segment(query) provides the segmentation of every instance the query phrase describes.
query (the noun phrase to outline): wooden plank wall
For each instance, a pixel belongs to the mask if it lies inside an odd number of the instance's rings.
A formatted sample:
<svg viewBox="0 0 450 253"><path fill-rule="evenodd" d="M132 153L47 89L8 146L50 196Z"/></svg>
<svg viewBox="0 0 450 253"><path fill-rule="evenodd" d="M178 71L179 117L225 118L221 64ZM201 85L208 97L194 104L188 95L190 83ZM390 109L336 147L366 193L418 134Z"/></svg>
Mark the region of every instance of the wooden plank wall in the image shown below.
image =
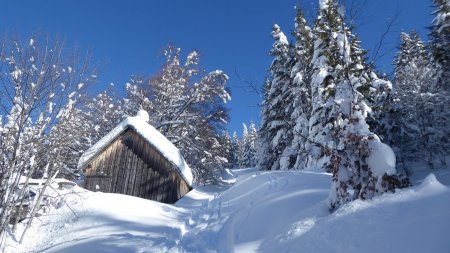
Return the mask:
<svg viewBox="0 0 450 253"><path fill-rule="evenodd" d="M126 131L91 161L86 169L85 188L89 190L96 191L119 193L159 201L165 203L174 203L188 192L190 188L187 184L175 170L174 165L166 159L153 147L131 129L130 129Z"/></svg>

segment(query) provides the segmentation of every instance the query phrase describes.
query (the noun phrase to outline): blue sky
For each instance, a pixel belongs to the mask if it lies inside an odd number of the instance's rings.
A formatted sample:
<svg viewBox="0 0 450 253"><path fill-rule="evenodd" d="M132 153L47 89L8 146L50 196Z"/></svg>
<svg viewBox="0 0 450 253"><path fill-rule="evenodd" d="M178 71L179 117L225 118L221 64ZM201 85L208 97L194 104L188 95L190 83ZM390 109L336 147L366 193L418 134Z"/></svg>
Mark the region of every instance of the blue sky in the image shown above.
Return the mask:
<svg viewBox="0 0 450 253"><path fill-rule="evenodd" d="M154 1L148 0L120 1L80 0L76 1L62 0L1 0L0 15L0 33L17 32L25 38L39 30L52 35L64 36L68 44L76 44L85 49L89 49L101 67L100 72L100 81L94 89L100 91L112 82L117 87L122 87L133 74L152 74L157 72L163 59L158 57L162 49L171 42L186 52L197 48L202 54L202 66L209 71L220 69L225 71L230 77L228 84L232 92L232 100L228 105L231 117L229 129L241 132L243 122L247 123L251 120L259 122L259 109L258 105L261 101L259 95L246 88L245 80L260 86L272 61L268 53L273 43L270 33L272 25L277 22L287 35L294 27L294 6L302 6L311 11L310 16L315 16L314 7L318 1L296 0L269 1L259 0L231 0L223 1L201 0ZM385 57L376 60L378 69L387 73L392 71L391 64L395 51L388 51L397 46L400 32L416 29L424 40L428 31L424 28L431 23L431 0L367 0L358 21L359 27L357 31L364 47L373 51L385 30L389 19L398 11L398 16L385 42L381 52L388 52ZM366 2L363 0L352 0L358 3Z"/></svg>

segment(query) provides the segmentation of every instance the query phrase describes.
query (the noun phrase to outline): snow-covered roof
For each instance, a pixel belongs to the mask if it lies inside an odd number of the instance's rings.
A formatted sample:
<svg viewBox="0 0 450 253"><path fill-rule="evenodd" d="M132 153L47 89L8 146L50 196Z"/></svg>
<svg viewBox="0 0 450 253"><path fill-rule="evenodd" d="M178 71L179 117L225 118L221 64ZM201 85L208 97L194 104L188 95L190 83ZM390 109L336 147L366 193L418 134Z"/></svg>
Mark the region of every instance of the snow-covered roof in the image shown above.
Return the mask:
<svg viewBox="0 0 450 253"><path fill-rule="evenodd" d="M148 123L147 124L149 117L146 111L141 110L135 117L128 117L90 148L84 152L79 161L78 168L84 168L89 162L93 158L110 144L121 134L128 128L132 128L138 134L159 151L167 160L175 165L182 176L191 187L193 180L193 175L191 170L178 149L164 136L161 133Z"/></svg>

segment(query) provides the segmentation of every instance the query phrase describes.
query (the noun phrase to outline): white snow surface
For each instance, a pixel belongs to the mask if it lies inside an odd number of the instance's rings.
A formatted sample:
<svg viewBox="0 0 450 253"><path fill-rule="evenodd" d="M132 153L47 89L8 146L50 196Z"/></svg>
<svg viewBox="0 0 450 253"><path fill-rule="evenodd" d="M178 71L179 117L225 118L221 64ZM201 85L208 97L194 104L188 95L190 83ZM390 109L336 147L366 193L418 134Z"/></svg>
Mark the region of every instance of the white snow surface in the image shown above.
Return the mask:
<svg viewBox="0 0 450 253"><path fill-rule="evenodd" d="M391 147L381 142L377 139L369 141L369 147L371 150L370 156L367 159L368 165L372 172L375 177L380 177L387 173L388 175L392 175L396 173L396 159L395 154L391 148Z"/></svg>
<svg viewBox="0 0 450 253"><path fill-rule="evenodd" d="M439 181L434 174L430 174L413 187L401 190L394 194L386 194L369 201L353 201L330 214L327 208L327 198L331 180L329 174L297 171L285 172L260 172L253 169L229 171L236 179L235 185L198 186L174 205L170 205L125 195L87 191L77 187L62 192L66 203L49 215L35 220L23 244L16 243L13 237L8 237L6 252L139 252L351 252L449 252L450 246L450 189ZM446 177L450 177L450 173L440 173ZM78 194L68 194L70 190Z"/></svg>
<svg viewBox="0 0 450 253"><path fill-rule="evenodd" d="M330 3L329 1L331 0L319 0L319 8L322 9L327 9L329 7Z"/></svg>
<svg viewBox="0 0 450 253"><path fill-rule="evenodd" d="M276 24L274 24L274 28L275 26L279 31L279 35L278 33L279 39L278 38L279 42L279 43L287 45L289 44L288 40L284 33L282 32L280 27Z"/></svg>
<svg viewBox="0 0 450 253"><path fill-rule="evenodd" d="M284 44L288 44L288 42L287 38L283 32L281 32L280 35L280 40L279 38L280 42L280 43Z"/></svg>
<svg viewBox="0 0 450 253"><path fill-rule="evenodd" d="M82 168L94 157L116 139L123 132L130 127L136 131L143 138L161 152L163 156L175 165L183 177L189 185L193 186L193 175L191 170L185 161L180 151L164 136L161 133L148 123L149 118L148 113L143 110L139 111L135 117L128 117L90 148L85 152L84 152L79 161L78 168Z"/></svg>

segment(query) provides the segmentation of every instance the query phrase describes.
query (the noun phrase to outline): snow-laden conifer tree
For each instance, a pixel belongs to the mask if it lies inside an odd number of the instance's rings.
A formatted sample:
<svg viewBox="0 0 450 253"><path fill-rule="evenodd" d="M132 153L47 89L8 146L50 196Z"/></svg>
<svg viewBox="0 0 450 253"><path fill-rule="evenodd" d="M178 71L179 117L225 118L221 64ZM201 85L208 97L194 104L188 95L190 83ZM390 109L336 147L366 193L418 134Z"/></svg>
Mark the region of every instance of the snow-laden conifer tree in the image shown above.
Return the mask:
<svg viewBox="0 0 450 253"><path fill-rule="evenodd" d="M382 137L385 130L383 122L387 111L389 102L392 98L392 83L379 77L375 72L373 68L373 63L369 64L367 62L367 51L361 47L361 42L356 34L353 33L355 27L350 27L352 28L345 27L350 49L350 60L348 68L352 70L354 75L358 77L358 81L362 84L358 87L358 91L364 96L365 103L371 108L367 112L366 122L369 124L371 131Z"/></svg>
<svg viewBox="0 0 450 253"><path fill-rule="evenodd" d="M291 125L290 114L294 110L291 103L293 98L285 99L287 95L291 92L292 82L290 76L292 66L291 49L286 37L278 25L273 25L272 35L275 41L272 48L271 53L274 59L270 68L271 75L270 82L266 83L264 98L261 115L261 126L259 130L258 167L263 170L280 170L280 160L285 149L289 146L292 139L292 131L293 123Z"/></svg>
<svg viewBox="0 0 450 253"><path fill-rule="evenodd" d="M450 116L447 109L450 104L443 85L435 85L436 79L443 78L436 74L435 66L430 60L425 44L421 41L416 32L413 32L411 36L405 33L401 33L401 43L394 62L395 68L395 82L396 86L395 99L392 104L389 116L391 125L390 134L388 139L395 147L397 157L402 161L401 166L406 166L405 161L425 162L431 169L445 165L445 157L450 151L448 142L446 140L449 133L448 127L450 120Z"/></svg>
<svg viewBox="0 0 450 253"><path fill-rule="evenodd" d="M377 78L374 73L369 73L370 77L366 80L360 70L352 65L352 48L348 29L345 25L343 17L335 0L321 0L320 4L319 15L313 31L315 36L313 60L312 58L313 72L311 85L312 89L312 115L310 119L310 137L307 144L310 153L308 162L311 167L333 173L330 195L330 209L332 210L353 199L368 199L385 191L392 189L395 179L389 176L396 174L395 163L395 157L390 147L382 143L378 137L370 131L366 119L370 109L369 105L364 98L364 94L360 90L363 86L379 87L381 82L385 85L386 81ZM368 85L367 80L373 82Z"/></svg>
<svg viewBox="0 0 450 253"><path fill-rule="evenodd" d="M311 60L313 52L313 35L311 30L307 23L302 10L300 8L296 8L295 28L293 35L296 40L294 52L294 59L295 63L291 71L291 77L293 84L293 88L292 92L294 96L294 110L291 115L290 120L295 124L293 134L293 139L291 145L286 149L282 159L286 157L291 158L291 153L295 158L287 164L291 165L294 163L289 169L304 169L307 163L307 153L305 148L305 144L309 135L309 120L311 113L311 89L310 85L311 79Z"/></svg>
<svg viewBox="0 0 450 253"><path fill-rule="evenodd" d="M248 140L248 154L250 162L249 165L251 167L255 167L257 160L256 162L257 136L257 130L255 125L253 121L251 121L249 125Z"/></svg>
<svg viewBox="0 0 450 253"><path fill-rule="evenodd" d="M248 128L244 122L243 125L242 137L239 143L238 154L238 159L239 167L241 168L245 168L250 167L250 161L249 150L250 144Z"/></svg>
<svg viewBox="0 0 450 253"><path fill-rule="evenodd" d="M432 61L436 74L436 86L441 88L447 91L450 91L450 22L450 0L433 0L435 10L433 13L435 17L432 23L430 35L430 49L432 57Z"/></svg>
<svg viewBox="0 0 450 253"><path fill-rule="evenodd" d="M231 160L230 165L231 163L231 168L239 168L239 140L236 131L234 131L233 134L231 142L231 152L230 150L231 156Z"/></svg>
<svg viewBox="0 0 450 253"><path fill-rule="evenodd" d="M232 140L230 135L228 131L224 130L223 130L218 140L219 140L220 148L219 146L220 151L219 151L224 159L225 159L222 165L226 168L233 168L233 163L234 155L232 152Z"/></svg>
<svg viewBox="0 0 450 253"><path fill-rule="evenodd" d="M312 107L311 116L309 120L309 138L306 144L306 148L309 154L308 161L308 167L331 172L331 160L332 152L336 145L336 141L333 137L335 116L339 113L335 100L336 90L336 83L343 79L342 69L344 68L344 63L349 61L349 55L348 43L342 23L343 21L338 11L337 2L333 0L320 1L320 8L317 20L313 31L314 35L314 51L312 61L311 94L312 99L311 101ZM342 44L340 49L338 43Z"/></svg>

